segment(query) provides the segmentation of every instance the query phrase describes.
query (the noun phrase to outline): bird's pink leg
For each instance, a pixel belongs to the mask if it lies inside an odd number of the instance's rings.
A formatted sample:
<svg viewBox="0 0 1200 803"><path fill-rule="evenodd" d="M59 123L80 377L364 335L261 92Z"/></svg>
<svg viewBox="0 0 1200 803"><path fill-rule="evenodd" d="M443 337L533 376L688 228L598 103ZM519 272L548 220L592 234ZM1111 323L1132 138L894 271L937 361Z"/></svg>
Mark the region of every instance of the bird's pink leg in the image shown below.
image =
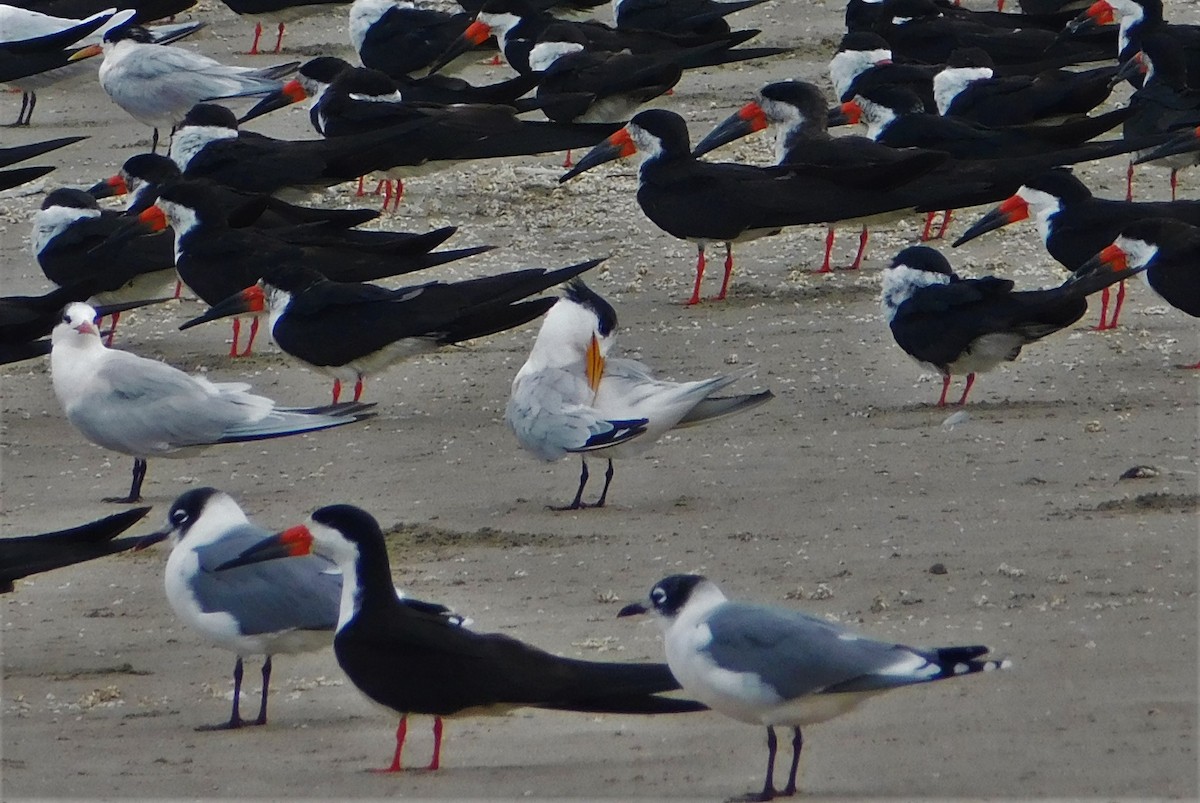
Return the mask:
<svg viewBox="0 0 1200 803"><path fill-rule="evenodd" d="M689 306L698 304L700 300L700 289L706 263L705 250L704 245L698 245L698 258L696 268L696 276L694 288L692 296L685 304Z"/></svg>
<svg viewBox="0 0 1200 803"><path fill-rule="evenodd" d="M1095 331L1104 331L1110 328L1107 324L1107 314L1110 298L1110 291L1107 286L1102 290L1101 301L1101 311L1100 320L1094 328Z"/></svg>
<svg viewBox="0 0 1200 803"><path fill-rule="evenodd" d="M427 769L433 771L440 769L440 757L443 733L443 720L441 716L434 716L433 733L435 741L433 755L430 763Z"/></svg>
<svg viewBox="0 0 1200 803"><path fill-rule="evenodd" d="M251 355L252 346L258 332L260 321L258 317L253 317L251 323L249 337L245 350L240 356L245 357Z"/></svg>
<svg viewBox="0 0 1200 803"><path fill-rule="evenodd" d="M942 383L942 390L937 405L939 407L944 407L946 403L946 397L951 379L951 375L944 375Z"/></svg>
<svg viewBox="0 0 1200 803"><path fill-rule="evenodd" d="M1118 288L1114 305L1112 316L1109 322L1109 329L1113 329L1117 327L1118 323L1118 317L1123 305L1126 291L1125 281L1121 281L1118 285Z"/></svg>
<svg viewBox="0 0 1200 803"><path fill-rule="evenodd" d="M353 401L357 403L360 399L363 391L363 378L360 374L355 381Z"/></svg>
<svg viewBox="0 0 1200 803"><path fill-rule="evenodd" d="M278 25L278 29L277 42L273 52L278 55L281 51L281 46L285 31L285 23L281 22Z"/></svg>
<svg viewBox="0 0 1200 803"><path fill-rule="evenodd" d="M120 313L116 312L111 314L111 325L105 341L105 347L111 347L114 339L115 333L120 317Z"/></svg>
<svg viewBox="0 0 1200 803"><path fill-rule="evenodd" d="M1171 200L1176 201L1177 185L1177 180L1178 170L1172 167L1170 175Z"/></svg>
<svg viewBox="0 0 1200 803"><path fill-rule="evenodd" d="M396 733L396 746L392 763L389 767L381 769L374 769L370 772L385 773L398 772L402 771L401 760L401 754L406 736L407 724L406 725L407 716L405 715L400 720Z"/></svg>
<svg viewBox="0 0 1200 803"><path fill-rule="evenodd" d="M365 176L359 176L358 183L356 193L355 192L356 197L360 197L364 195L364 188Z"/></svg>
<svg viewBox="0 0 1200 803"><path fill-rule="evenodd" d="M958 402L959 407L960 406L964 405L967 399L969 393L974 383L976 375L973 371L967 375L965 388Z"/></svg>
<svg viewBox="0 0 1200 803"><path fill-rule="evenodd" d="M393 212L398 211L400 201L404 192L404 183L402 179L395 179L395 190L392 208Z"/></svg>
<svg viewBox="0 0 1200 803"><path fill-rule="evenodd" d="M829 273L831 270L831 252L835 238L835 228L832 226L828 226L827 233L825 240L825 246L824 259L821 268L814 272L819 273Z"/></svg>
<svg viewBox="0 0 1200 803"><path fill-rule="evenodd" d="M254 38L251 47L248 52L248 55L259 55L258 46L262 32L262 25L260 21L255 26Z"/></svg>
<svg viewBox="0 0 1200 803"><path fill-rule="evenodd" d="M1130 203L1133 199L1133 182L1135 166L1132 161L1128 164L1127 173L1127 186L1126 201Z"/></svg>
<svg viewBox="0 0 1200 803"><path fill-rule="evenodd" d="M932 224L936 213L931 211L926 213L926 220L921 234L919 238L921 242L925 242L929 240L931 236Z"/></svg>
<svg viewBox="0 0 1200 803"><path fill-rule="evenodd" d="M341 384L340 379L335 379L332 390L332 403L337 404L340 398L341 392Z"/></svg>
<svg viewBox="0 0 1200 803"><path fill-rule="evenodd" d="M232 323L232 341L229 356L235 359L238 355L237 345L239 340L241 326L239 318L234 317Z"/></svg>
<svg viewBox="0 0 1200 803"><path fill-rule="evenodd" d="M868 241L869 235L869 231L868 227L864 225L861 231L859 241L859 246L855 258L849 268L851 270L856 270L860 269L862 260Z"/></svg>
<svg viewBox="0 0 1200 803"><path fill-rule="evenodd" d="M182 292L183 284L181 280L177 280L173 296L174 299L180 299Z"/></svg>
<svg viewBox="0 0 1200 803"><path fill-rule="evenodd" d="M1187 365L1183 365L1177 366L1181 369L1186 370L1200 370L1200 362L1196 362L1198 363Z"/></svg>
<svg viewBox="0 0 1200 803"><path fill-rule="evenodd" d="M943 220L938 232L934 237L934 239L943 239L953 216L953 209L948 209L944 211Z"/></svg>
<svg viewBox="0 0 1200 803"><path fill-rule="evenodd" d="M727 242L725 245L726 251L726 257L724 265L724 275L720 291L714 300L725 300L734 264L732 254L732 244Z"/></svg>
<svg viewBox="0 0 1200 803"><path fill-rule="evenodd" d="M571 159L572 152L570 148L568 148L565 159L562 165L563 168L570 168L573 166L572 157Z"/></svg>

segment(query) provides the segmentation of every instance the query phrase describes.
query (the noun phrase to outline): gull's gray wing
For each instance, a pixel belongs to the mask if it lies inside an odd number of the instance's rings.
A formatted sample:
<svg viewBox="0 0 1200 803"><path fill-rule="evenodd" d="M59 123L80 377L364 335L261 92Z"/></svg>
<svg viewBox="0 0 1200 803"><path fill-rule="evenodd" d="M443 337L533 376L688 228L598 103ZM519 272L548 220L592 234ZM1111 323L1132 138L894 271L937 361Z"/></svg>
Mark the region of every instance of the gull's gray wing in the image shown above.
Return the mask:
<svg viewBox="0 0 1200 803"><path fill-rule="evenodd" d="M506 410L506 421L524 448L543 460L550 461L559 459L567 453L597 448L640 434L640 429L632 430L627 427L634 422L611 420L602 417L588 402L592 394L581 366L579 372L563 369L546 369L516 378Z"/></svg>

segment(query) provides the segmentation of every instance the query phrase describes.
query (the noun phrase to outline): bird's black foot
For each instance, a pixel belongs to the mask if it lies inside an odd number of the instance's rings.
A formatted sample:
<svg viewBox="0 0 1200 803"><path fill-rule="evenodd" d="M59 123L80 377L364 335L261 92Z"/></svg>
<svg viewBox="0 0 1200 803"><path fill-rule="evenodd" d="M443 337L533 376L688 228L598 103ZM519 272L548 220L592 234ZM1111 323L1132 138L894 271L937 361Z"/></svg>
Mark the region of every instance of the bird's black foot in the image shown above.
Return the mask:
<svg viewBox="0 0 1200 803"><path fill-rule="evenodd" d="M125 504L132 504L141 502L142 498L138 495L131 495L123 497L106 497L101 500L106 503Z"/></svg>
<svg viewBox="0 0 1200 803"><path fill-rule="evenodd" d="M238 719L212 725L203 725L195 727L194 730L198 732L203 732L233 730L261 725L265 725L265 720L261 721L249 721Z"/></svg>
<svg viewBox="0 0 1200 803"><path fill-rule="evenodd" d="M773 799L779 794L773 788L769 790L766 789L759 791L747 793L743 795L733 797L728 799L726 803L760 803L763 801L769 801Z"/></svg>

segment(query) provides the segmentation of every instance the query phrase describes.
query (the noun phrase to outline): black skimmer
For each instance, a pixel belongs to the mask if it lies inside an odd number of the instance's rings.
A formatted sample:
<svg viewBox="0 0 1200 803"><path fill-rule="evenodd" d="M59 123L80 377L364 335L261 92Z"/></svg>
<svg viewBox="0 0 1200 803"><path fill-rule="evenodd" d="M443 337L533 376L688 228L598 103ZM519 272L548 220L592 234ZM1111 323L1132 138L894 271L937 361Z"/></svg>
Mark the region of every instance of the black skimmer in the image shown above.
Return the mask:
<svg viewBox="0 0 1200 803"><path fill-rule="evenodd" d="M333 505L317 509L306 522L279 533L224 564L224 569L317 552L331 558L343 573L342 599L333 650L344 673L369 699L401 715L392 763L382 772L399 772L409 713L434 716L434 752L428 769L439 770L444 717L499 713L519 707L612 714L664 714L700 710L704 707L690 700L659 695L679 688L665 664L597 662L558 657L505 634L484 634L453 625L441 617L404 606L395 596L385 540L377 521L367 511L348 505Z"/></svg>
<svg viewBox="0 0 1200 803"><path fill-rule="evenodd" d="M1074 274L1057 288L1016 292L1012 281L995 277L963 279L956 275L943 255L927 246L911 246L899 252L884 275L880 305L896 343L919 365L942 375L942 389L937 406L944 407L952 375L967 373L967 381L958 405L965 403L977 373L989 371L1003 362L1015 361L1023 347L1075 323L1087 312L1087 296L1139 272L1135 269L1094 270Z"/></svg>
<svg viewBox="0 0 1200 803"><path fill-rule="evenodd" d="M998 76L987 53L977 49L953 51L946 66L933 77L933 90L938 113L975 122L989 127L1007 127L1045 121L1059 121L1063 118L1086 114L1109 98L1116 67L1108 66L1081 71L1047 70L1035 76Z"/></svg>
<svg viewBox="0 0 1200 803"><path fill-rule="evenodd" d="M509 330L541 316L556 303L554 298L528 299L534 295L563 282L599 264L603 260L592 260L557 270L530 269L450 283L435 282L392 289L364 283L332 282L314 270L295 264L275 265L264 272L261 282L213 306L208 312L181 325L182 329L232 315L269 313L269 332L282 351L316 370L334 376L333 403L339 402L343 381L354 381L354 402L361 398L365 378L399 362L455 344Z"/></svg>
<svg viewBox="0 0 1200 803"><path fill-rule="evenodd" d="M580 454L582 466L580 482L573 501L562 510L604 506L613 475L613 459L643 453L671 429L695 425L751 409L774 398L770 390L732 396L714 396L744 374L728 374L697 381L677 382L655 379L640 362L610 355L617 327L617 314L609 303L577 279L567 285L563 296L550 308L528 358L514 378L505 419L522 447L540 459L550 463L571 454ZM607 459L606 481L597 502L589 506L581 501L589 475L587 459Z"/></svg>
<svg viewBox="0 0 1200 803"><path fill-rule="evenodd" d="M237 15L250 17L255 19L254 39L247 55L258 55L262 52L258 47L263 31L263 20L277 23L277 39L272 53L277 54L281 52L286 24L319 13L333 7L347 4L350 0L222 0L220 1Z"/></svg>
<svg viewBox="0 0 1200 803"><path fill-rule="evenodd" d="M1113 242L1098 253L1083 269L1109 270L1142 269L1145 281L1156 294L1173 307L1195 318L1200 317L1200 228L1178 220L1159 218L1139 220L1129 224ZM1179 367L1200 371L1200 362Z"/></svg>
<svg viewBox="0 0 1200 803"><path fill-rule="evenodd" d="M1031 217L1036 223L1047 251L1057 261L1072 272L1082 269L1096 253L1108 245L1131 223L1138 220L1170 218L1200 227L1200 201L1132 202L1094 197L1087 186L1066 169L1056 169L1027 181L1016 193L982 217L953 243L956 247L988 232ZM1125 294L1123 283L1118 291L1111 321L1107 317L1110 290L1103 290L1101 315L1097 330L1115 328Z"/></svg>
<svg viewBox="0 0 1200 803"><path fill-rule="evenodd" d="M132 9L135 13L132 23L141 25L175 16L191 8L196 4L196 0L19 0L16 4L23 8L51 16L80 19L111 9Z"/></svg>
<svg viewBox="0 0 1200 803"><path fill-rule="evenodd" d="M12 147L0 148L0 168L4 168L86 139L86 136L72 136ZM54 166L31 166L8 170L0 169L0 190L8 189L38 178L54 170Z"/></svg>
<svg viewBox="0 0 1200 803"><path fill-rule="evenodd" d="M156 44L148 31L138 26L127 26L107 31L101 44L82 49L72 58L103 51L104 57L98 72L100 85L111 99L131 116L154 129L151 151L156 150L160 129L171 129L181 123L189 110L198 103L219 98L242 97L268 94L278 91L282 85L280 78L292 72L299 66L299 61L257 69L226 65L208 57L182 48Z"/></svg>
<svg viewBox="0 0 1200 803"><path fill-rule="evenodd" d="M675 33L724 34L731 30L725 17L742 10L761 4L767 0L651 0L612 0L614 23L618 29L651 30Z"/></svg>
<svg viewBox="0 0 1200 803"><path fill-rule="evenodd" d="M61 320L63 306L74 301L85 301L93 294L93 288L86 284L58 288L41 296L12 296L0 297L0 365L50 354L51 342L46 337ZM97 319L162 301L167 299L151 299L96 306Z"/></svg>
<svg viewBox="0 0 1200 803"><path fill-rule="evenodd" d="M29 126L40 92L53 87L74 84L91 75L91 67L79 59L63 66L32 75L10 82L10 87L22 90L22 105L14 126ZM8 31L19 30L34 35L39 32L47 33L68 28L78 24L81 20L59 18L0 4L0 30ZM156 44L165 44L179 40L204 27L203 21L153 26L148 31ZM102 26L73 45L80 48L97 44L108 30L129 24L137 15L131 8L111 15L111 9L103 13L111 16Z"/></svg>
<svg viewBox="0 0 1200 803"><path fill-rule="evenodd" d="M64 49L63 39L84 37L103 22L102 18L63 32L27 40L19 40L0 43L0 83L9 83L59 69L71 63L95 54L86 47Z"/></svg>
<svg viewBox="0 0 1200 803"><path fill-rule="evenodd" d="M728 600L714 582L699 575L669 575L650 589L648 606L636 603L623 607L618 616L637 615L652 611L662 630L667 663L685 691L730 718L767 728L768 763L763 791L747 798L764 801L797 794L796 778L803 742L802 727L827 721L853 710L868 699L894 689L1011 667L1011 661L982 658L991 650L982 645L922 648L871 639L823 618L795 610ZM793 752L787 783L781 792L774 789L773 774L777 747L776 726L791 727Z"/></svg>
<svg viewBox="0 0 1200 803"><path fill-rule="evenodd" d="M1163 36L1171 41L1171 47L1184 60L1188 86L1200 85L1200 26L1165 22L1163 0L1097 0L1066 26L1065 34L1075 36L1093 30L1099 26L1109 26L1119 21L1116 51L1118 62L1125 63L1142 49L1143 38L1149 35ZM1136 88L1139 84L1138 75L1126 74L1122 78L1129 78Z"/></svg>
<svg viewBox="0 0 1200 803"><path fill-rule="evenodd" d="M30 575L60 568L121 552L136 546L140 539L135 537L115 538L139 521L150 511L150 506L131 509L69 529L26 536L6 536L0 540L0 593L14 592L14 582Z"/></svg>
<svg viewBox="0 0 1200 803"><path fill-rule="evenodd" d="M1161 140L1161 135L1196 127L1200 122L1200 93L1188 87L1185 63L1176 43L1161 34L1149 34L1141 38L1141 48L1122 68L1122 73L1137 72L1143 76L1143 82L1128 101L1131 115L1124 123L1124 137L1141 141ZM1176 198L1178 170L1200 163L1200 154L1184 152L1158 158L1148 157L1149 148L1138 152L1127 173L1127 200L1132 200L1134 164L1157 162L1170 168L1170 184L1172 200Z"/></svg>
<svg viewBox="0 0 1200 803"><path fill-rule="evenodd" d="M723 34L674 34L648 30L619 30L598 22L571 22L558 19L531 6L528 0L487 0L471 24L451 47L435 62L430 71L435 72L458 56L495 34L505 61L520 74L530 72L529 54L546 27L552 24L572 25L584 37L590 49L612 52L628 51L639 54L660 55L674 54L682 68L710 66L788 53L791 48L765 47L734 49L740 44L756 36L760 31L754 29Z"/></svg>
<svg viewBox="0 0 1200 803"><path fill-rule="evenodd" d="M937 65L898 63L894 61L890 45L879 35L870 31L852 31L843 37L836 52L829 62L828 71L838 102L851 101L860 88L882 85L906 87L921 98L923 110L936 114L937 107L933 92L933 79L939 70Z"/></svg>
<svg viewBox="0 0 1200 803"><path fill-rule="evenodd" d="M31 239L31 246L38 263L47 279L59 287L86 283L94 289L90 296L105 304L157 295L175 279L174 236L169 230L155 235L122 240L110 246L105 245L114 234L125 229L130 222L118 212L102 211L93 196L81 190L60 187L49 193L34 217ZM106 344L110 345L120 316L114 314Z"/></svg>
<svg viewBox="0 0 1200 803"><path fill-rule="evenodd" d="M898 8L885 9L882 0L848 0L844 15L845 28L851 32L872 30L882 21L886 11L892 10L924 17L941 15L952 21L958 21L1005 30L1024 27L1031 27L1058 32L1071 20L1075 10L1050 6L1050 2L1061 4L1064 0L1044 0L1048 6L1044 11L1029 10L1022 6L1022 14L1000 13L1005 0L997 0L997 5L1002 7L996 11L971 9L945 0L935 0L931 3L920 3ZM1090 0L1065 0L1070 2L1086 4ZM1038 0L1026 0L1027 4Z"/></svg>
<svg viewBox="0 0 1200 803"><path fill-rule="evenodd" d="M406 0L355 0L349 11L349 29L350 41L364 66L395 76L407 75L430 66L457 41L473 20L473 14L448 12L419 7Z"/></svg>
<svg viewBox="0 0 1200 803"><path fill-rule="evenodd" d="M205 378L193 377L165 363L105 347L94 323L96 311L84 303L68 304L61 321L52 332L51 372L55 394L70 423L87 439L104 448L134 456L133 480L129 494L123 498L105 500L126 503L138 502L149 456L182 458L215 445L276 438L351 424L373 415L369 405L350 403L320 408L282 408L266 397L251 394L246 383L215 383Z"/></svg>

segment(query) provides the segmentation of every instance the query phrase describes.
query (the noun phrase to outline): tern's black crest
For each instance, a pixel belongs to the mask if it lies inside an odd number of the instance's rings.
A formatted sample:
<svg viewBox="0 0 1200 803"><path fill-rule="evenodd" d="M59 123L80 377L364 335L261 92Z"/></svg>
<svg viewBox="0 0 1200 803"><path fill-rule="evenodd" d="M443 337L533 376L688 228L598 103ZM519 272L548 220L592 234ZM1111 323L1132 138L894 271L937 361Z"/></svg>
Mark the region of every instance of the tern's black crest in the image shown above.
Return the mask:
<svg viewBox="0 0 1200 803"><path fill-rule="evenodd" d="M327 85L332 83L338 76L349 69L353 69L352 65L340 58L323 56L311 59L300 67L297 75L318 83Z"/></svg>
<svg viewBox="0 0 1200 803"><path fill-rule="evenodd" d="M1076 177L1069 168L1060 167L1052 169L1032 179L1025 181L1024 185L1031 189L1043 192L1060 199L1066 205L1080 202L1092 197L1092 193L1085 184Z"/></svg>
<svg viewBox="0 0 1200 803"><path fill-rule="evenodd" d="M185 116L179 127L193 126L208 127L219 127L237 130L237 118L231 110L218 104L202 103L192 107Z"/></svg>
<svg viewBox="0 0 1200 803"><path fill-rule="evenodd" d="M954 272L948 261L938 250L925 246L910 246L900 251L893 260L890 267L904 266L913 269L955 277Z"/></svg>
<svg viewBox="0 0 1200 803"><path fill-rule="evenodd" d="M99 209L99 205L93 196L84 191L70 188L59 188L48 194L41 205L42 210L48 209L52 207L63 207L79 209Z"/></svg>
<svg viewBox="0 0 1200 803"><path fill-rule="evenodd" d="M615 330L618 322L615 310L607 301L588 287L581 279L575 278L566 285L566 297L575 302L592 310L596 315L599 321L598 325L601 335L606 336Z"/></svg>
<svg viewBox="0 0 1200 803"><path fill-rule="evenodd" d="M669 575L654 586L650 593L650 600L655 610L664 616L673 617L686 605L697 585L707 579L700 575L689 574Z"/></svg>
<svg viewBox="0 0 1200 803"><path fill-rule="evenodd" d="M137 25L126 25L122 26L118 26L106 32L103 41L113 43L124 40L129 40L146 44L154 43L154 39L150 32L145 28Z"/></svg>
<svg viewBox="0 0 1200 803"><path fill-rule="evenodd" d="M180 532L181 536L186 534L190 528L198 519L211 498L220 492L216 489L208 486L188 491L178 497L173 504L168 514L168 523L171 528Z"/></svg>
<svg viewBox="0 0 1200 803"><path fill-rule="evenodd" d="M161 185L180 178L181 173L176 163L169 158L161 154L144 153L133 156L126 160L122 167L122 173L128 178L132 178L156 185Z"/></svg>

